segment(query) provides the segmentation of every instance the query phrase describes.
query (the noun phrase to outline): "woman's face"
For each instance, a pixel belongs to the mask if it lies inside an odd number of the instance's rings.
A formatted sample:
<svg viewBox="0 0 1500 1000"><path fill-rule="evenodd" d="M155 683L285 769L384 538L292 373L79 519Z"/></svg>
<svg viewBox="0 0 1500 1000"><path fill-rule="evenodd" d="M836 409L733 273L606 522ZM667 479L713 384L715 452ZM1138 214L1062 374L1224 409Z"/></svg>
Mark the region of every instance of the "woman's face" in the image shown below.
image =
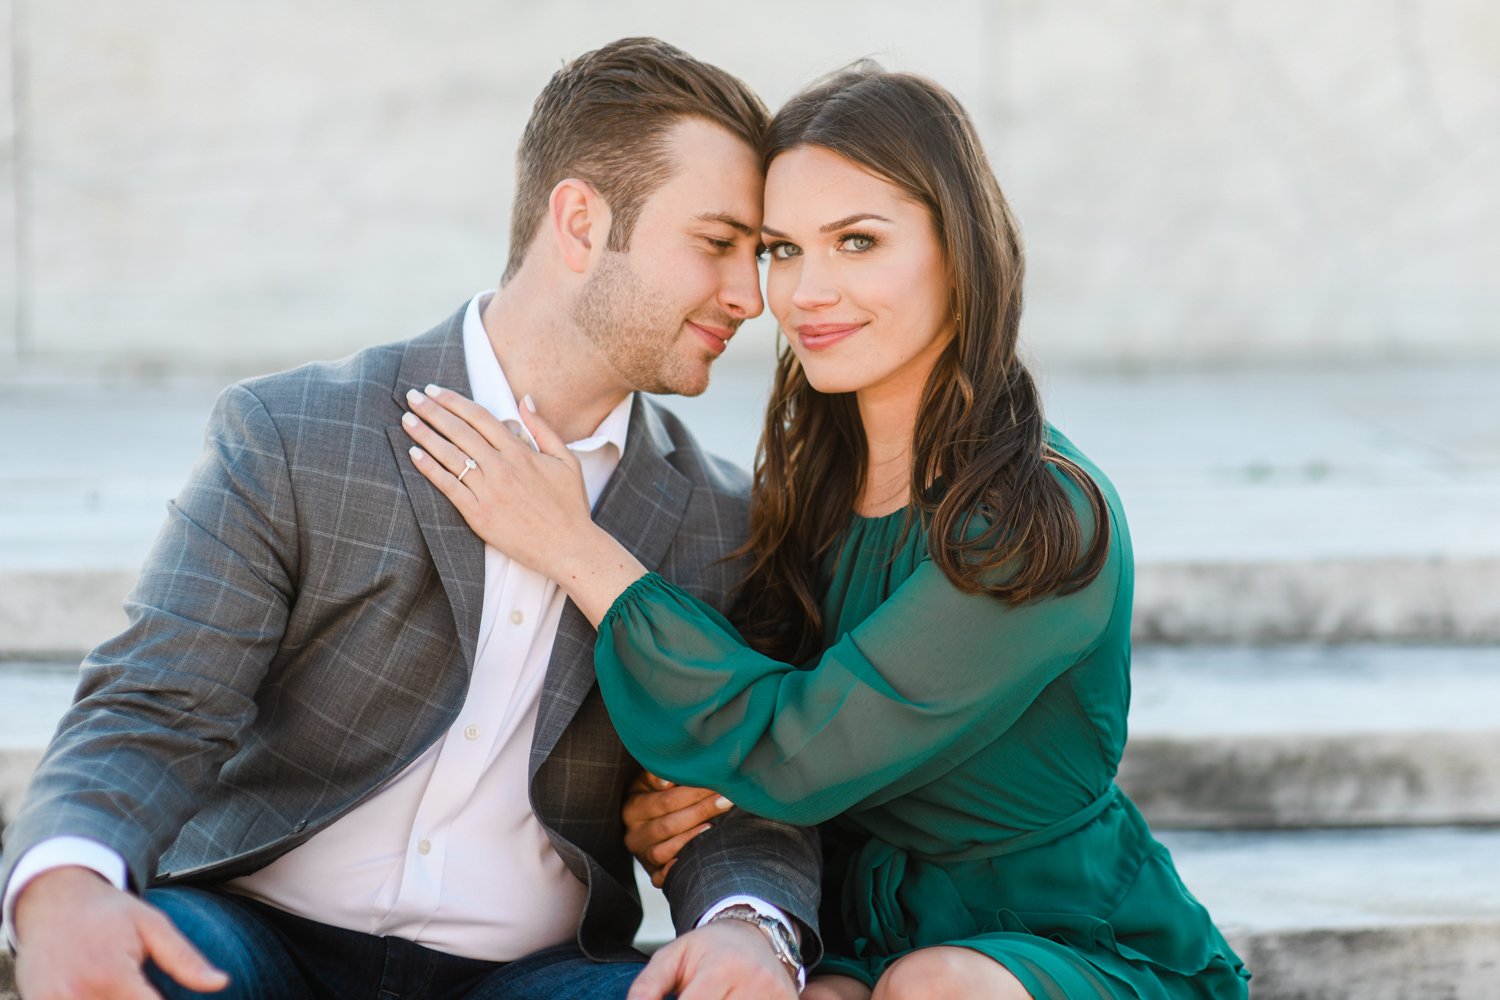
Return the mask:
<svg viewBox="0 0 1500 1000"><path fill-rule="evenodd" d="M910 200L900 188L826 149L800 145L774 158L767 172L762 238L768 249L767 301L813 387L822 393L858 392L872 399L897 394L919 396L932 366L956 331L944 258L927 209Z"/></svg>

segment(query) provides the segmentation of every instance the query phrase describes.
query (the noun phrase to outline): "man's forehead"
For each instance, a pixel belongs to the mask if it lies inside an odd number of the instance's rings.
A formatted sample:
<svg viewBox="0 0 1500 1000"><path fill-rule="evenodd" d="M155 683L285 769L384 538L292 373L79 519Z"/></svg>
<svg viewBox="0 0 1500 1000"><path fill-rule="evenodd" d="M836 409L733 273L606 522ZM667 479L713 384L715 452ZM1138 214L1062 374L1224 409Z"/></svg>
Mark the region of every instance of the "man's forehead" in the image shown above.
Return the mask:
<svg viewBox="0 0 1500 1000"><path fill-rule="evenodd" d="M650 200L685 221L726 224L739 231L758 232L764 179L758 154L745 140L719 125L697 119L687 119L674 128L668 141L671 168L668 177Z"/></svg>

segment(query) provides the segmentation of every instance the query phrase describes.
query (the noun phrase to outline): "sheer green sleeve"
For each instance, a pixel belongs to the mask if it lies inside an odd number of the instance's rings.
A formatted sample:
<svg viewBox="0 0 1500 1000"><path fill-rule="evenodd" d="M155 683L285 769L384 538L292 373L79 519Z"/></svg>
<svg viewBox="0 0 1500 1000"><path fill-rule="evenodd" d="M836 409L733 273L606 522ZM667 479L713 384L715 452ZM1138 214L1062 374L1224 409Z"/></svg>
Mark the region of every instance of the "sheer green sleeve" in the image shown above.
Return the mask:
<svg viewBox="0 0 1500 1000"><path fill-rule="evenodd" d="M752 813L796 823L818 823L853 807L876 805L929 782L994 740L1014 723L1045 687L1094 648L1109 629L1121 583L1122 556L1114 544L1108 562L1092 583L1076 592L1012 607L990 596L964 594L927 560L866 619L805 669L778 662L754 652L719 613L651 573L623 592L601 622L595 657L601 691L623 742L642 765L675 782L712 787Z"/></svg>

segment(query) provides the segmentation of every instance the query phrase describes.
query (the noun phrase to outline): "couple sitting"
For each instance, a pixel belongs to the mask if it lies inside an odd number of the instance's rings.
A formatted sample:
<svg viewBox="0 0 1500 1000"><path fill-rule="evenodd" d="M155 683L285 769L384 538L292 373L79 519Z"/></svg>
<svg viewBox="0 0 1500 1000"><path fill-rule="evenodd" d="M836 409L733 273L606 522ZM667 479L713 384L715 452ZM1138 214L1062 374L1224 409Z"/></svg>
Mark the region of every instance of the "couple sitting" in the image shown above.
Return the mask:
<svg viewBox="0 0 1500 1000"><path fill-rule="evenodd" d="M97 649L4 844L5 912L26 1000L67 996L400 997L792 997L808 963L808 997L1242 997L1247 975L1113 779L1125 735L1133 562L1119 500L1100 471L1043 419L1035 386L1016 356L1023 264L1015 225L963 108L930 81L868 68L847 69L797 96L772 119L743 83L661 42L628 38L577 59L552 77L521 139L510 257L502 281L424 336L231 387L215 407L206 446L129 599L130 628ZM763 310L756 255L768 255L766 298L785 335L754 480L711 456L645 393L698 394L738 325ZM647 961L630 947L640 914L627 839L665 889L681 936Z"/></svg>

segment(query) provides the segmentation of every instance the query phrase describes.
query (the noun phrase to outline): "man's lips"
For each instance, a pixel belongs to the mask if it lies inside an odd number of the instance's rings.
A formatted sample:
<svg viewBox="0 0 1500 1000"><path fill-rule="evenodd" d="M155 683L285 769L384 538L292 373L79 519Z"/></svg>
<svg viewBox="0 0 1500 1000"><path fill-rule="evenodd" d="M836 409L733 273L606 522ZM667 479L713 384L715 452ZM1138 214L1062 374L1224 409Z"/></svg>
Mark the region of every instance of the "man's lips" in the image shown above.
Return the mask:
<svg viewBox="0 0 1500 1000"><path fill-rule="evenodd" d="M731 328L707 325L692 321L687 321L687 326L693 330L715 356L722 354L735 331Z"/></svg>
<svg viewBox="0 0 1500 1000"><path fill-rule="evenodd" d="M823 324L804 324L796 327L801 344L812 351L828 347L863 329L864 323L825 323Z"/></svg>

